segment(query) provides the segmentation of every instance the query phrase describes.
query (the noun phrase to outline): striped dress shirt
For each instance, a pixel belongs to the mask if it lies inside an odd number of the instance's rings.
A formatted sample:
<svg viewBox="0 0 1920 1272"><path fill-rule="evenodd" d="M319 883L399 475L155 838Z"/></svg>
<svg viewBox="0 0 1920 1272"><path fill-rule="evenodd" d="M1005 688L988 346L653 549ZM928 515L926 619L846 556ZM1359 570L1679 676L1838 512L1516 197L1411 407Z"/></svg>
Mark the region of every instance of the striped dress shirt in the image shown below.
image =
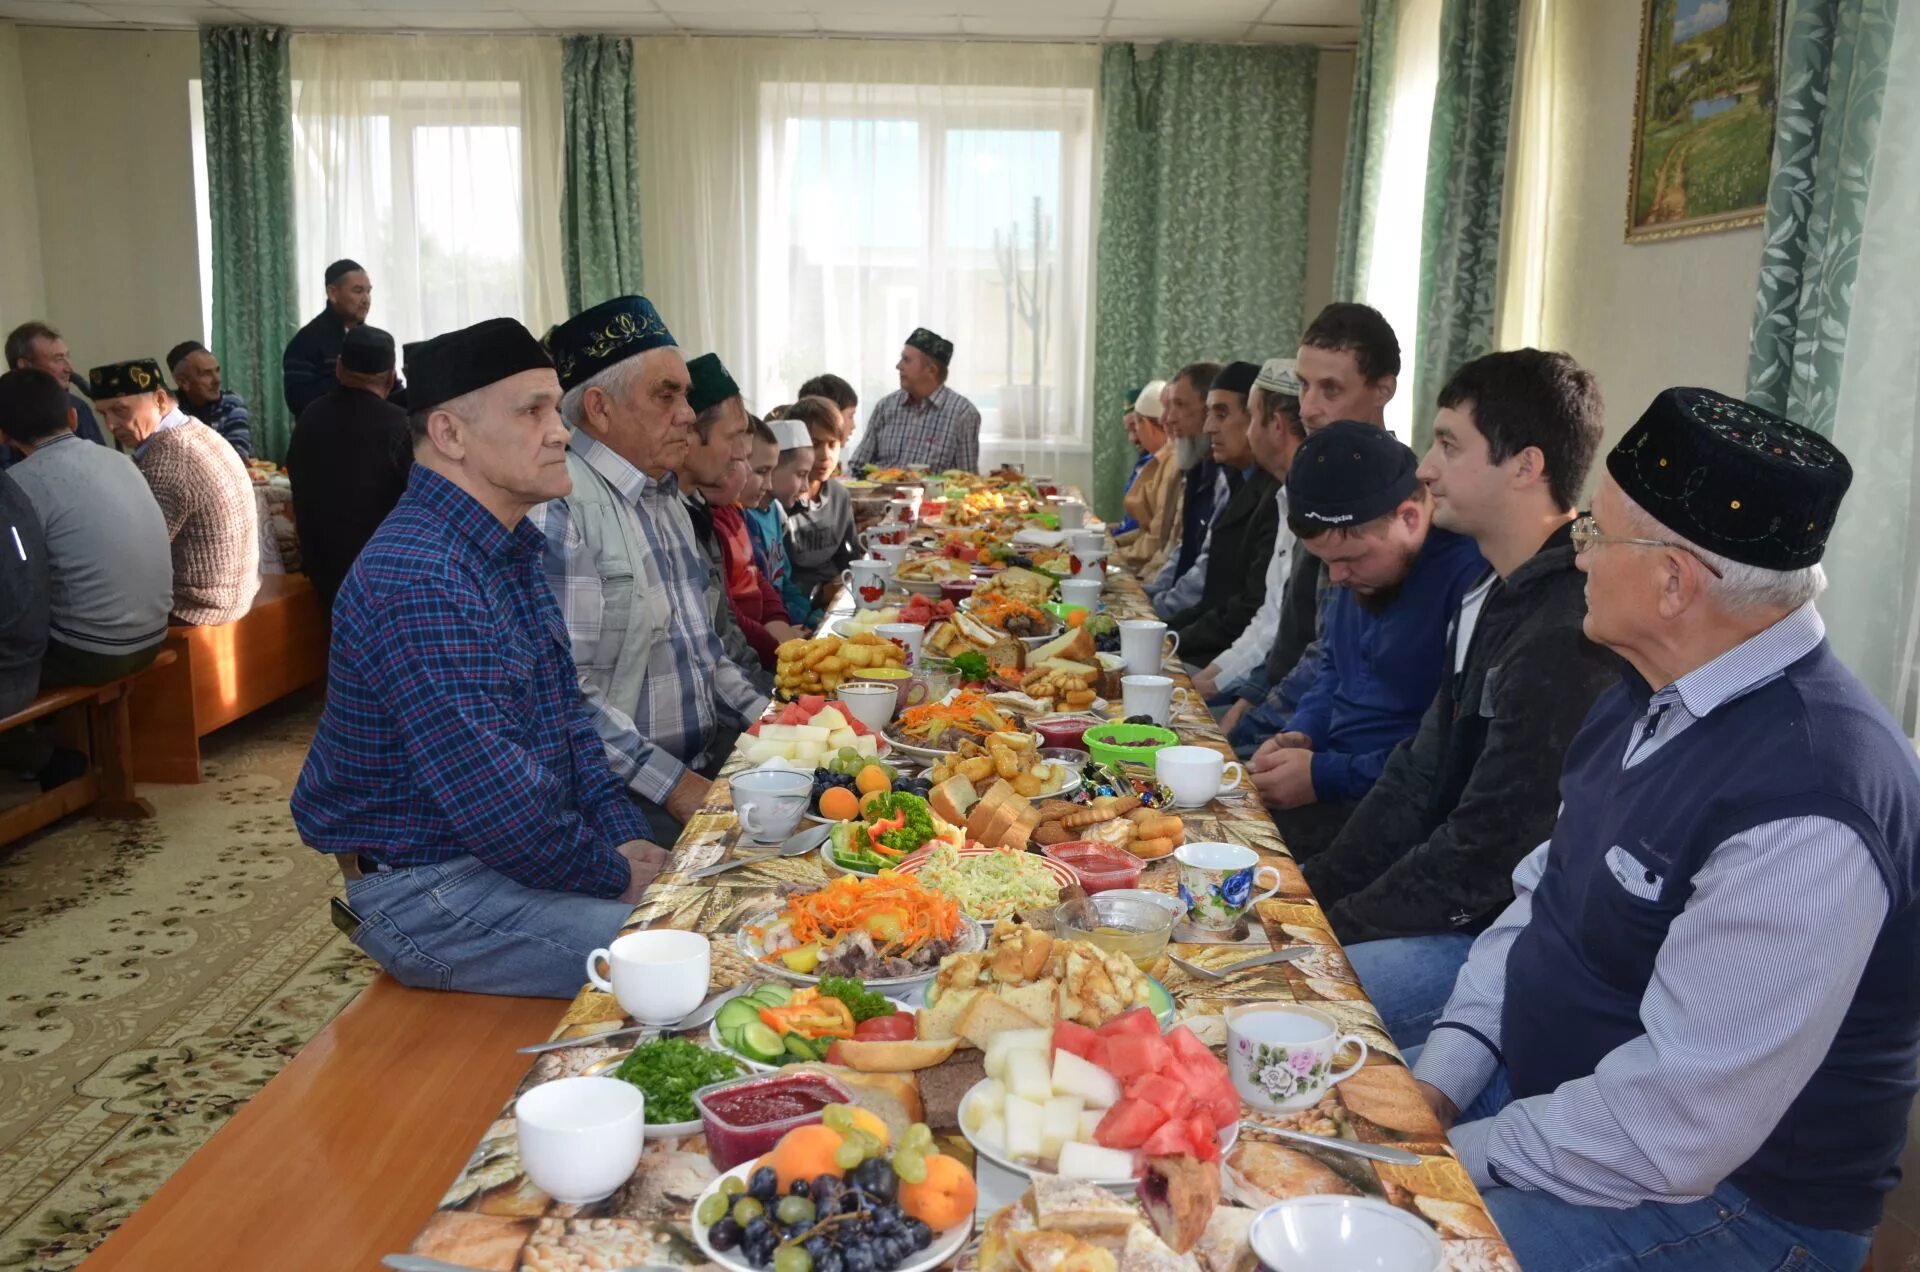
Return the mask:
<svg viewBox="0 0 1920 1272"><path fill-rule="evenodd" d="M1705 1197L1754 1154L1824 1058L1842 1022L1891 901L1868 847L1852 829L1830 818L1800 816L1762 823L1719 844L1693 876L1694 891L1667 933L1639 1011L1646 1032L1608 1053L1592 1074L1541 1095L1512 1102L1497 1115L1455 1127L1449 1138L1477 1184L1538 1189L1575 1204L1622 1208L1648 1201L1682 1203ZM1549 844L1541 844L1514 871L1515 901L1477 941L1414 1072L1466 1109L1497 1071L1508 949L1532 917L1532 894L1545 872ZM1821 642L1825 626L1811 603L1652 695L1622 757L1623 770L1646 762L1696 721L1777 677ZM1628 891L1661 886L1616 868L1615 877Z"/></svg>
<svg viewBox="0 0 1920 1272"><path fill-rule="evenodd" d="M861 465L924 467L936 472L954 469L977 472L981 416L974 404L944 384L926 399L914 402L903 388L881 398L870 413L867 426L844 463L845 472L857 474Z"/></svg>
<svg viewBox="0 0 1920 1272"><path fill-rule="evenodd" d="M656 481L599 442L575 430L569 446L620 493L633 510L658 578L634 581L634 611L629 618L626 640L643 639L652 631L664 635L664 646L649 650L647 674L634 704L588 700L611 768L636 794L662 805L677 783L714 743L721 728L742 730L758 719L768 700L726 655L708 617L707 588L710 566L681 498L674 473ZM536 507L530 517L546 537L545 574L569 633L576 662L590 662L602 638L604 584L597 571L593 547L587 544L563 498Z"/></svg>

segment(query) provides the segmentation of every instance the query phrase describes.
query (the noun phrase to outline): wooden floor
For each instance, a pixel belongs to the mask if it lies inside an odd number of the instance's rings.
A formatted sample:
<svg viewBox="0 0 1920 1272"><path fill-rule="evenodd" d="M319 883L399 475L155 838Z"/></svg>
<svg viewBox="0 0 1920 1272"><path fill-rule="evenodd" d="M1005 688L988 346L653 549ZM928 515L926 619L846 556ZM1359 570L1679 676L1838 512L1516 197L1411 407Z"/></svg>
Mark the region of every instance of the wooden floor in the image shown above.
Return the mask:
<svg viewBox="0 0 1920 1272"><path fill-rule="evenodd" d="M405 1251L532 1060L514 1048L549 1038L566 1007L562 1001L407 990L383 974L86 1261L87 1272L205 1272L209 1269L271 1269L275 1272L360 1272L378 1267L381 1256Z"/></svg>

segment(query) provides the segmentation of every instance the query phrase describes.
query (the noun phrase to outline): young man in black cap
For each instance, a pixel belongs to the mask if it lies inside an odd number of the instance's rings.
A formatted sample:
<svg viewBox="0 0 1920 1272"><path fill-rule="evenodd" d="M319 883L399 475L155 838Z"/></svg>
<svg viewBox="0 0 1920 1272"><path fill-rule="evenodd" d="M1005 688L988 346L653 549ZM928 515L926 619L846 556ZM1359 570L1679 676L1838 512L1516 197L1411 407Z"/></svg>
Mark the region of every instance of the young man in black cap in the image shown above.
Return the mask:
<svg viewBox="0 0 1920 1272"><path fill-rule="evenodd" d="M710 566L706 604L710 620L728 660L770 697L772 690L771 673L763 670L758 652L735 613L727 593L728 568L725 551L715 531L715 503L730 503L738 495L739 475L734 472L736 460L743 466L750 454L747 415L738 388L717 354L709 353L689 361L689 405L695 413L692 444L677 470L680 489L698 540ZM729 733L720 733L711 742L711 752L723 755L722 746L730 750Z"/></svg>
<svg viewBox="0 0 1920 1272"><path fill-rule="evenodd" d="M1647 1264L1679 1272L1861 1267L1900 1165L1920 1050L1920 907L1914 905L1920 837L1920 762L1904 732L1832 652L1813 601L1825 583L1819 563L1852 470L1825 438L1709 389L1665 390L1610 454L1590 515L1574 523L1573 540L1587 584L1587 633L1626 661L1620 683L1601 696L1566 755L1553 834L1513 872L1515 900L1476 942L1444 1012L1415 1061L1415 1075L1466 1165L1521 1265L1534 1272Z"/></svg>
<svg viewBox="0 0 1920 1272"><path fill-rule="evenodd" d="M1491 567L1465 599L1447 635L1444 676L1416 734L1394 750L1381 775L1332 845L1302 870L1395 1042L1404 1049L1424 1040L1474 939L1512 898L1510 873L1552 828L1562 757L1595 698L1618 677L1618 660L1583 635L1585 580L1576 568L1570 525L1603 431L1602 403L1594 379L1565 354L1524 349L1486 355L1459 368L1441 391L1432 447L1419 472L1434 500L1434 525L1472 537Z"/></svg>
<svg viewBox="0 0 1920 1272"><path fill-rule="evenodd" d="M371 302L371 282L365 270L355 261L346 258L329 264L325 273L326 304L322 311L298 331L283 353L283 389L289 412L296 418L311 402L331 390L334 384L333 372L346 332L366 322Z"/></svg>
<svg viewBox="0 0 1920 1272"><path fill-rule="evenodd" d="M981 417L976 406L946 385L954 344L925 328L917 328L908 338L896 367L901 388L876 402L862 437L845 460L845 472L857 475L864 465L924 467L936 473L951 469L978 470Z"/></svg>
<svg viewBox="0 0 1920 1272"><path fill-rule="evenodd" d="M1182 657L1191 664L1203 668L1235 641L1261 607L1265 597L1267 570L1278 530L1279 510L1274 498L1280 482L1257 462L1252 442L1248 398L1260 368L1251 362L1232 362L1223 367L1208 390L1205 432L1212 461L1240 478L1231 498L1217 511L1198 559L1186 577L1155 605L1178 635Z"/></svg>
<svg viewBox="0 0 1920 1272"><path fill-rule="evenodd" d="M166 366L173 375L181 409L211 427L230 443L243 460L253 455L250 425L250 413L244 398L233 390L224 388L219 360L201 342L189 340L176 345L167 355Z"/></svg>
<svg viewBox="0 0 1920 1272"><path fill-rule="evenodd" d="M406 347L416 406L410 420L416 460L406 493L360 554L336 600L326 708L291 803L303 841L336 857L360 924L352 939L405 985L476 992L572 997L589 951L609 943L667 857L609 769L568 653L564 624L542 572L542 536L526 514L571 489L559 383L544 348L519 323L503 317Z"/></svg>
<svg viewBox="0 0 1920 1272"><path fill-rule="evenodd" d="M1394 747L1414 733L1441 680L1446 632L1464 596L1487 568L1471 540L1432 525L1432 501L1416 474L1417 463L1410 449L1380 428L1342 420L1308 436L1294 458L1287 482L1290 527L1315 558L1326 563L1332 584L1317 675L1285 731L1270 738L1255 752L1248 769L1293 855L1303 862L1327 848L1377 777Z"/></svg>
<svg viewBox="0 0 1920 1272"><path fill-rule="evenodd" d="M296 422L285 461L293 487L293 506L305 570L329 609L357 555L406 490L414 455L406 413L387 399L395 383L395 345L389 333L364 324L346 333L335 368L336 387L310 404Z"/></svg>

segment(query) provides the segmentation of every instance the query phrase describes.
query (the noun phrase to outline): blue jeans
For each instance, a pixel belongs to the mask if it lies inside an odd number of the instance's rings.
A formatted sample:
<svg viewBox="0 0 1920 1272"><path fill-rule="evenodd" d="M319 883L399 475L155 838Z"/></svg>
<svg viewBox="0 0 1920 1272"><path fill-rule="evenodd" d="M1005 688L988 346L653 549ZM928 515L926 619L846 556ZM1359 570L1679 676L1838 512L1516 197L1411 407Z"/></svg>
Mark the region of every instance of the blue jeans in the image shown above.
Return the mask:
<svg viewBox="0 0 1920 1272"><path fill-rule="evenodd" d="M1360 942L1346 947L1347 956L1392 1039L1403 1052L1423 1044L1432 1025L1445 1006L1475 938L1451 933L1422 937L1399 938Z"/></svg>
<svg viewBox="0 0 1920 1272"><path fill-rule="evenodd" d="M1692 1203L1645 1202L1624 1208L1578 1205L1536 1190L1496 1186L1482 1189L1482 1198L1525 1272L1622 1272L1626 1269L1652 1269L1656 1272L1858 1272L1870 1250L1874 1234L1796 1225L1767 1212L1731 1184L1724 1183L1708 1197ZM1458 1120L1461 1125L1496 1115L1513 1099L1503 1065ZM1420 1046L1404 1051L1409 1067L1417 1063Z"/></svg>
<svg viewBox="0 0 1920 1272"><path fill-rule="evenodd" d="M608 944L633 911L629 903L526 887L496 872L469 855L440 864L379 872L347 883L347 902L363 921L350 938L401 983L415 987L495 994L571 998L586 981L585 962L590 951Z"/></svg>

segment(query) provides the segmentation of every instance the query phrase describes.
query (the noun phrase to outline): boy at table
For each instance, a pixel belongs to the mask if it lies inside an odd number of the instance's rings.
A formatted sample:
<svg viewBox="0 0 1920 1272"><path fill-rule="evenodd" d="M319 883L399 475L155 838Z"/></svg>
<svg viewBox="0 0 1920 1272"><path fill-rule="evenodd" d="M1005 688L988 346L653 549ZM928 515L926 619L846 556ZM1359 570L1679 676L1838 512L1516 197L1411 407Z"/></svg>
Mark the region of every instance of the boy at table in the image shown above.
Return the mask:
<svg viewBox="0 0 1920 1272"><path fill-rule="evenodd" d="M533 506L570 490L559 381L543 348L519 323L502 317L405 348L415 460L406 493L361 553L336 598L326 707L291 802L303 841L335 857L347 882L347 903L361 921L351 938L398 980L413 987L571 998L584 979L585 956L614 936L667 857L611 772L578 686L562 617L542 574L542 536L526 516Z"/></svg>
<svg viewBox="0 0 1920 1272"><path fill-rule="evenodd" d="M1611 453L1591 510L1572 530L1588 593L1587 634L1626 660L1620 682L1601 696L1567 752L1559 788L1564 804L1551 836L1514 870L1515 900L1476 942L1445 1010L1415 1060L1415 1075L1454 1145L1527 1272L1645 1266L1675 1272L1860 1267L1899 1169L1920 1054L1920 912L1914 903L1920 838L1920 762L1903 731L1831 650L1813 602L1825 583L1819 563L1852 470L1832 443L1773 414L1704 389L1663 391Z"/></svg>

